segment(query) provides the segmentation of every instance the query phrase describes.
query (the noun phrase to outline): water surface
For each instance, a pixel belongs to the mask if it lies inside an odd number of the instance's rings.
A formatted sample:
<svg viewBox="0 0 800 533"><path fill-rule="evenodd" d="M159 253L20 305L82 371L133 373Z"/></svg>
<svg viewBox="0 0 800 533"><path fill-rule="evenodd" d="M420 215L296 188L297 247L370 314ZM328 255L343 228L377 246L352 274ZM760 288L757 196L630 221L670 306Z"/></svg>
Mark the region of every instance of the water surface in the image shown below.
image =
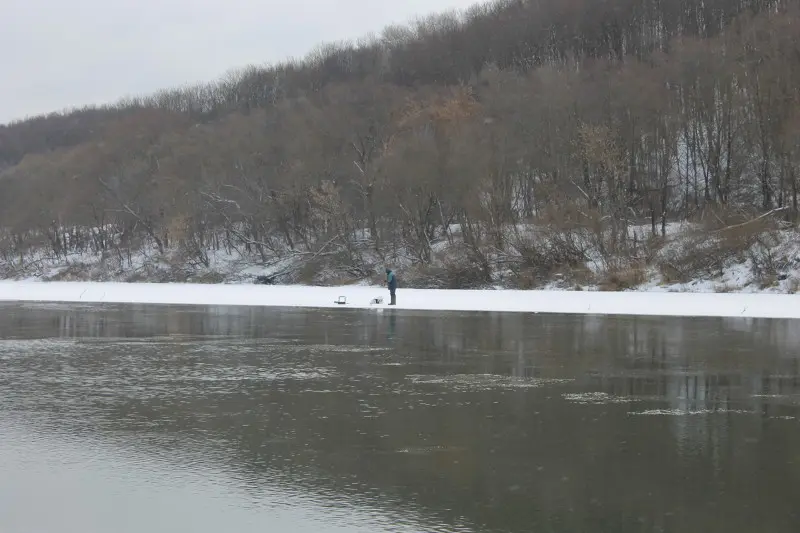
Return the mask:
<svg viewBox="0 0 800 533"><path fill-rule="evenodd" d="M306 532L687 532L800 531L800 331L796 321L749 319L698 319L419 312L98 305L0 304L0 532L9 533L48 531L80 532L269 531Z"/></svg>

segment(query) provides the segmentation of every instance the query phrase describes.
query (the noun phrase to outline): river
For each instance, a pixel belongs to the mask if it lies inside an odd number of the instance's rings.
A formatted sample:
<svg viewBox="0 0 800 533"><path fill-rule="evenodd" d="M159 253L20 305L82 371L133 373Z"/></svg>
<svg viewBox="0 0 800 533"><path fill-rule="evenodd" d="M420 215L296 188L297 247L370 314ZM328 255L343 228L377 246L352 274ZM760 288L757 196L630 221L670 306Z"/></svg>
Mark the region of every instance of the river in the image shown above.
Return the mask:
<svg viewBox="0 0 800 533"><path fill-rule="evenodd" d="M0 532L234 532L614 532L795 533L800 527L800 330L792 320L577 316L516 314L125 305L1 304L0 309Z"/></svg>

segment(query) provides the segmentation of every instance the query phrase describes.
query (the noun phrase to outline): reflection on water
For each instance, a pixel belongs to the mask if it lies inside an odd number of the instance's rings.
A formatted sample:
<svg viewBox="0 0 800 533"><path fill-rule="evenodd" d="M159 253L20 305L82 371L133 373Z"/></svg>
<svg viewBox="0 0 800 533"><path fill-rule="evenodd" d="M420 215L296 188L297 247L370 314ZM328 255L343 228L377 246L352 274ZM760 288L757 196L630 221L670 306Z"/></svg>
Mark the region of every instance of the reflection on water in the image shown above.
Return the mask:
<svg viewBox="0 0 800 533"><path fill-rule="evenodd" d="M800 491L800 330L794 321L556 316L490 313L425 313L330 310L318 311L216 307L105 306L34 304L0 306L0 528L5 531L412 531L781 532L798 531Z"/></svg>

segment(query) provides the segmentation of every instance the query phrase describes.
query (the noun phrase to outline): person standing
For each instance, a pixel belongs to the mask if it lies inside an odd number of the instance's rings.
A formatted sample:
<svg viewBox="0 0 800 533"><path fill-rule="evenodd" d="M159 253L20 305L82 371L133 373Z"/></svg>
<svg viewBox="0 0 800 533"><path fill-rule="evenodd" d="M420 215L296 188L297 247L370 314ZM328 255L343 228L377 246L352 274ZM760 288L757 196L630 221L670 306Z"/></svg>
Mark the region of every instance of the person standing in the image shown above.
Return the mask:
<svg viewBox="0 0 800 533"><path fill-rule="evenodd" d="M397 281L395 273L387 267L385 270L386 274L386 280L387 284L390 294L390 301L389 305L396 305L396 295Z"/></svg>

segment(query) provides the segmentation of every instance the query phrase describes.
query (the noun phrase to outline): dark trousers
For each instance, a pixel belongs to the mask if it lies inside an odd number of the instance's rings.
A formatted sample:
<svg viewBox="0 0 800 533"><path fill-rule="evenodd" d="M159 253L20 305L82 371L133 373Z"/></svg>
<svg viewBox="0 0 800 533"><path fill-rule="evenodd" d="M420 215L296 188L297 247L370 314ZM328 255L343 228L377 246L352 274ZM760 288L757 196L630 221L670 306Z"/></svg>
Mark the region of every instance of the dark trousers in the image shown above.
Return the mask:
<svg viewBox="0 0 800 533"><path fill-rule="evenodd" d="M396 290L395 288L391 288L389 289L390 293L390 304L388 305L396 305Z"/></svg>

